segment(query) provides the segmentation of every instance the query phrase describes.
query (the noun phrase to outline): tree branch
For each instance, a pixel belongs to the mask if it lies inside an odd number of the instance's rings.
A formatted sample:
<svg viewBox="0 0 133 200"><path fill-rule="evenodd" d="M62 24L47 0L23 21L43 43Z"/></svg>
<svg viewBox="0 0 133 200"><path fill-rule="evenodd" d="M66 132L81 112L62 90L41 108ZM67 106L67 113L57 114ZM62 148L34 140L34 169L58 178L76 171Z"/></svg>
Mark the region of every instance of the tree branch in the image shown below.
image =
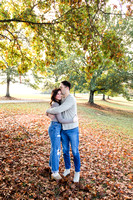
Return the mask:
<svg viewBox="0 0 133 200"><path fill-rule="evenodd" d="M126 14L125 13L121 14L123 13L110 13L112 12L107 13L100 9L99 9L103 14L108 15L115 15L122 16L122 15L126 16ZM130 16L129 15L129 17L130 17ZM132 17L132 16L131 15L131 17Z"/></svg>
<svg viewBox="0 0 133 200"><path fill-rule="evenodd" d="M8 19L0 20L0 22L17 22L24 23L35 24L39 24L37 25L41 24L50 25L54 23L46 22L34 22L26 20L13 18L14 19ZM57 22L56 21L56 23L57 23Z"/></svg>
<svg viewBox="0 0 133 200"><path fill-rule="evenodd" d="M85 0L86 5L86 9L88 14L89 19L91 23L90 22L91 28L89 28L91 32L92 31L94 30L102 39L103 37L99 32L95 26L93 22L93 18L91 21L91 14L89 12L89 6L87 2L87 0ZM91 24L92 22L92 26Z"/></svg>
<svg viewBox="0 0 133 200"><path fill-rule="evenodd" d="M56 21L60 19L74 10L78 10L84 7L85 6L83 6L76 8L72 8L66 12L56 19L52 21Z"/></svg>
<svg viewBox="0 0 133 200"><path fill-rule="evenodd" d="M10 42L12 41L10 38L2 34L0 34L0 36L3 38L5 38L11 41Z"/></svg>
<svg viewBox="0 0 133 200"><path fill-rule="evenodd" d="M7 28L6 31L12 35L14 39L14 44L16 40L18 47L19 45L19 49L22 56L23 58L23 53L21 49L21 47L17 39L13 34L14 33L10 32Z"/></svg>

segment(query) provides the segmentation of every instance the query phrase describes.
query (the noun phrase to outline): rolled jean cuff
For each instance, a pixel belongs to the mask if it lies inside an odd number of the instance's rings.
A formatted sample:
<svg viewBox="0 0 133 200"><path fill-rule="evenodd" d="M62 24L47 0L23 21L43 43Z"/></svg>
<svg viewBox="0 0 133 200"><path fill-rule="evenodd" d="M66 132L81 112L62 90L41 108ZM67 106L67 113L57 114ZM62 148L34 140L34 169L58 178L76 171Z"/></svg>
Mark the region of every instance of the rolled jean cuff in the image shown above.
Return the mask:
<svg viewBox="0 0 133 200"><path fill-rule="evenodd" d="M75 169L75 172L80 172L80 170L76 171Z"/></svg>

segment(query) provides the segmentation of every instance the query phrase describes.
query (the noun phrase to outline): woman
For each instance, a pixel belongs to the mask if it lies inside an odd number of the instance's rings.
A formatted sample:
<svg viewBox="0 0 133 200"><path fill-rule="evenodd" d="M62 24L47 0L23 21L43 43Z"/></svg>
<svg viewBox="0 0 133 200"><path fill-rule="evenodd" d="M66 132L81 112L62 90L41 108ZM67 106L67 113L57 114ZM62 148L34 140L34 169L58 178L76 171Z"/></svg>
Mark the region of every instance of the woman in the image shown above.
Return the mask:
<svg viewBox="0 0 133 200"><path fill-rule="evenodd" d="M62 116L61 114L56 114L58 115L54 115L51 121L51 123L48 130L50 139L51 141L51 150L50 154L49 165L51 169L52 173L52 178L58 180L62 178L59 173L59 163L61 151L61 137L60 133L61 129L61 123L69 123L76 122L77 120L77 116L74 116L73 118L65 120ZM61 103L61 90L59 89L54 89L51 94L51 99L50 104L52 108L55 107L59 106Z"/></svg>

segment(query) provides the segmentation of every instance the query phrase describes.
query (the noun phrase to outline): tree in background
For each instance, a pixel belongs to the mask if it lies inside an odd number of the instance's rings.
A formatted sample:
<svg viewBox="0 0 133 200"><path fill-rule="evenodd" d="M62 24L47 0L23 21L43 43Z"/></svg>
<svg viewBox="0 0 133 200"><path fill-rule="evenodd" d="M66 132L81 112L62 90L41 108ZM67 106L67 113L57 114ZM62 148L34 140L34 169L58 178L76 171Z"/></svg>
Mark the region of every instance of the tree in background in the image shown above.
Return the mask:
<svg viewBox="0 0 133 200"><path fill-rule="evenodd" d="M128 91L128 88L131 87L131 82L133 78L133 73L128 71L129 70L119 69L113 68L115 69L112 69L108 70L107 74L103 74L103 76L98 81L98 85L102 87L103 87L103 85L105 86L105 90L103 90L105 94L106 93L111 96L117 96L118 94L122 94L123 96L124 97L129 100L130 98Z"/></svg>
<svg viewBox="0 0 133 200"><path fill-rule="evenodd" d="M0 54L0 67L2 82L1 80L2 85L4 83L8 84L7 85L6 97L10 97L9 86L10 88L10 82L15 82L15 77L19 77L20 75L18 71L18 66L21 61L20 55L15 48L14 50L13 47L11 43L9 45L7 42L4 44L0 43L0 51L1 49Z"/></svg>
<svg viewBox="0 0 133 200"><path fill-rule="evenodd" d="M32 64L30 66L29 63L31 58L26 55L24 62L18 51L10 43L10 45L5 43L3 46L1 43L0 52L0 59L1 57L0 64L0 72L1 84L5 84L6 82L7 86L6 97L10 97L10 83L16 83L20 82L20 83L28 85L32 87L33 88L37 89L40 82L43 77L38 75L38 74L36 71L36 66L33 67ZM28 49L26 51L30 56L30 53ZM35 81L31 81L31 76L32 78ZM28 72L30 69L30 75L29 72Z"/></svg>
<svg viewBox="0 0 133 200"><path fill-rule="evenodd" d="M32 70L29 71L22 74L18 72L17 66L10 66L5 62L0 61L0 84L5 84L5 82L7 86L6 95L4 96L9 97L10 97L10 83L18 83L26 85L32 87L34 89L40 89L40 87L39 87L42 83L44 81L44 77L40 75L39 75Z"/></svg>
<svg viewBox="0 0 133 200"><path fill-rule="evenodd" d="M85 73L86 72L82 71L82 67L84 64L84 57L80 56L79 58L76 54L72 53L71 54L67 56L69 57L67 59L60 61L57 62L56 65L50 65L50 66L47 70L47 79L48 77L49 81L47 81L47 89L49 84L49 88L51 88L51 82L53 82L52 87L57 87L61 81L66 79L67 80L71 82L72 86L72 91L74 92L74 96L76 91L80 92L85 91L85 86L86 82L85 77Z"/></svg>
<svg viewBox="0 0 133 200"><path fill-rule="evenodd" d="M128 90L126 86L130 87L131 85L130 83L132 79L132 55L131 51L132 37L132 33L131 24L132 18L129 16L124 15L124 19L121 14L119 16L117 12L112 18L112 15L107 14L107 13L111 13L109 7L108 11L102 19L103 19L103 23L100 25L105 27L103 33L103 35L104 39L100 41L99 46L99 50L97 51L92 49L88 50L87 63L86 67L85 68L87 75L87 80L90 91L90 96L89 101L90 103L94 103L94 94L95 92L102 93L107 93L110 87L110 92L112 91L111 95L114 91L114 94L122 94L128 98L130 97L127 93ZM110 82L112 77L113 82ZM113 77L114 75L115 79ZM128 20L129 17L129 22Z"/></svg>

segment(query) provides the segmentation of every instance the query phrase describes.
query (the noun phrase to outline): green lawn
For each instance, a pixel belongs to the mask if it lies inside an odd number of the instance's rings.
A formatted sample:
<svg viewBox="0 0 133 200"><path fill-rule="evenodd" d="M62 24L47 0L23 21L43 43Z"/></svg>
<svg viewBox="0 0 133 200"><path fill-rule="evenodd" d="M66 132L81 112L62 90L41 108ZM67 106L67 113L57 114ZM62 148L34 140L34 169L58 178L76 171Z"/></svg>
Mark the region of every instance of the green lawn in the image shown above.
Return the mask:
<svg viewBox="0 0 133 200"><path fill-rule="evenodd" d="M96 96L95 100L95 104L101 107L100 108L100 109L95 108L88 105L87 104L88 99L88 95L82 95L78 94L77 96L78 108L78 113L81 119L82 118L88 119L89 124L94 127L98 127L96 126L106 129L110 129L108 130L114 131L119 134L121 133L131 136L129 137L133 137L133 99L132 101L128 101L122 97L111 97L110 100L104 101L102 99L102 95Z"/></svg>
<svg viewBox="0 0 133 200"><path fill-rule="evenodd" d="M95 127L99 127L105 129L109 129L110 131L114 131L119 134L122 133L123 133L132 137L133 135L133 113L128 112L124 111L125 112L120 111L120 112L113 110L115 111L107 110L102 110L87 106L88 105L79 104L78 107L78 113L81 120L81 118L86 119L88 119L89 125L93 126L95 129Z"/></svg>

